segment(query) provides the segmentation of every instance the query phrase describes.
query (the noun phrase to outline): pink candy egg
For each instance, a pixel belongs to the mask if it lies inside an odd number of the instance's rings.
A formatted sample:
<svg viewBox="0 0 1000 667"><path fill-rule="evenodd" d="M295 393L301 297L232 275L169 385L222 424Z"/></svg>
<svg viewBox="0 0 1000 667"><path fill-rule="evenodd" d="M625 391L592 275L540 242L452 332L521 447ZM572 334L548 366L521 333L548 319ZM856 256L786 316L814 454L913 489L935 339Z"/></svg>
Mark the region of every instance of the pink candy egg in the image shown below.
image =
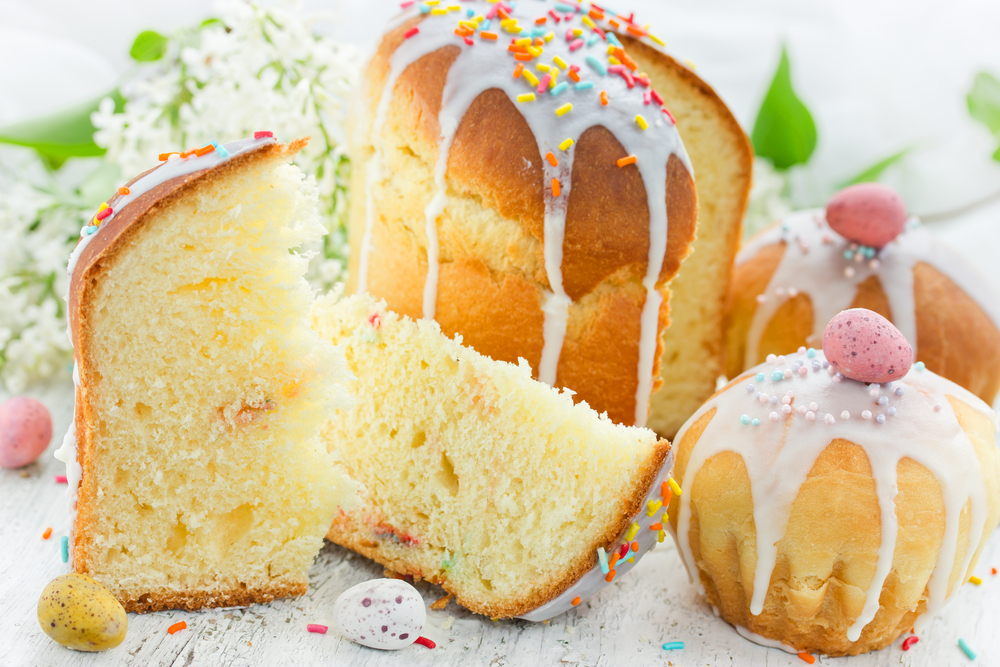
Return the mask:
<svg viewBox="0 0 1000 667"><path fill-rule="evenodd" d="M862 183L844 188L829 200L826 210L826 219L832 229L847 239L868 247L881 248L899 235L904 229L907 218L906 207L901 197L894 191L886 186L875 183Z"/></svg>
<svg viewBox="0 0 1000 667"><path fill-rule="evenodd" d="M912 347L899 330L888 320L875 312L865 309L849 309L839 313L828 323L823 336L823 351L830 364L845 377L863 382L882 383L900 379L908 372L913 360Z"/></svg>
<svg viewBox="0 0 1000 667"><path fill-rule="evenodd" d="M18 468L34 462L46 449L52 438L52 423L48 409L38 400L24 396L18 396L0 404L0 467L9 468Z"/></svg>
<svg viewBox="0 0 1000 667"><path fill-rule="evenodd" d="M397 650L409 646L418 639L426 621L426 612L423 600L419 593L411 584L395 579L377 579L359 584L342 593L335 602L333 610L333 621L342 634L352 641L373 648L387 650Z"/></svg>

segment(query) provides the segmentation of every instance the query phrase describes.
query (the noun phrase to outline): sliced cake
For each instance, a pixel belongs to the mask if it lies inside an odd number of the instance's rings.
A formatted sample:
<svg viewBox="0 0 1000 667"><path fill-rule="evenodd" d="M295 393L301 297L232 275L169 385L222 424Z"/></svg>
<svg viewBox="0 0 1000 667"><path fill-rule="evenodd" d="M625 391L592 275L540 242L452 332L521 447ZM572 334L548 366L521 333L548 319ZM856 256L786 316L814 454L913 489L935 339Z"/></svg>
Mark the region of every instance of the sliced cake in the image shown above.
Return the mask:
<svg viewBox="0 0 1000 667"><path fill-rule="evenodd" d="M326 537L381 563L390 570L438 583L469 610L493 617L519 617L543 621L580 603L628 568L664 535L660 521L672 458L669 444L647 429L617 425L582 403L574 405L570 393L533 380L530 365L495 361L443 335L436 321L402 318L368 296L353 296L340 301L333 294L316 302L312 323L324 339L342 346L355 381L349 385L353 404L335 412L322 433L327 445L365 490L360 507L340 512Z"/></svg>
<svg viewBox="0 0 1000 667"><path fill-rule="evenodd" d="M316 189L289 161L305 141L283 145L263 137L166 157L162 164L131 182L101 208L70 260L70 320L77 367L76 420L58 456L67 463L75 522L71 540L73 569L99 580L131 611L242 605L305 592L308 569L339 506L350 507L356 490L318 439L321 422L333 407L346 405L343 356L308 327L311 291L304 278L307 260L293 250L325 232L316 217Z"/></svg>

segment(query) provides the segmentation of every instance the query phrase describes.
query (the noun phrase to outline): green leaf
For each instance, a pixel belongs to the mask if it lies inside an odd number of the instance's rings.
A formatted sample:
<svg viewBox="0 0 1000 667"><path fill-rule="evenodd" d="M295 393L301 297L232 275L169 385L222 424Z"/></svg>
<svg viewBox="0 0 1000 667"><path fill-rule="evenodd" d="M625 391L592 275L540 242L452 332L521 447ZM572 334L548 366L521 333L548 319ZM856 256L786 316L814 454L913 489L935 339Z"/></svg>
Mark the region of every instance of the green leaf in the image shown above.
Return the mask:
<svg viewBox="0 0 1000 667"><path fill-rule="evenodd" d="M168 40L166 37L152 30L147 30L140 33L136 38L129 52L130 56L135 60L139 62L150 62L158 60L165 54Z"/></svg>
<svg viewBox="0 0 1000 667"><path fill-rule="evenodd" d="M756 155L769 159L777 169L787 169L795 165L807 162L814 150L817 142L817 131L812 115L796 94L792 85L789 60L786 49L783 45L778 67L756 118L751 138Z"/></svg>
<svg viewBox="0 0 1000 667"><path fill-rule="evenodd" d="M994 160L1000 162L1000 148L998 148L996 152L992 156Z"/></svg>
<svg viewBox="0 0 1000 667"><path fill-rule="evenodd" d="M0 143L4 143L34 148L52 167L57 167L69 157L86 157L103 155L106 151L94 143L93 136L95 129L90 119L91 114L97 110L101 100L109 96L114 100L116 111L120 111L124 104L124 100L116 89L108 94L52 115L0 128Z"/></svg>
<svg viewBox="0 0 1000 667"><path fill-rule="evenodd" d="M880 160L866 168L853 177L841 183L838 187L842 188L859 183L870 182L877 181L881 175L886 169L900 161L914 148L908 147L900 151Z"/></svg>
<svg viewBox="0 0 1000 667"><path fill-rule="evenodd" d="M972 88L968 94L966 99L970 116L986 126L992 134L1000 133L1000 80L988 72L983 71L976 74Z"/></svg>
<svg viewBox="0 0 1000 667"><path fill-rule="evenodd" d="M206 19L200 24L200 28L204 29L205 28L216 25L224 27L224 22L219 18L215 17L211 17Z"/></svg>

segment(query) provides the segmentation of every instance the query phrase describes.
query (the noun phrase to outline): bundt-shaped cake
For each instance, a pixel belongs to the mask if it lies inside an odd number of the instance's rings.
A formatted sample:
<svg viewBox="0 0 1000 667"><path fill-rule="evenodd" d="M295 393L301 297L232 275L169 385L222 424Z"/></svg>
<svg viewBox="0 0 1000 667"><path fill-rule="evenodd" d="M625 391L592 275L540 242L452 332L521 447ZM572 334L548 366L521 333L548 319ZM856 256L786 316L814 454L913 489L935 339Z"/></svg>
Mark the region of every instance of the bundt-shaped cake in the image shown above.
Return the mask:
<svg viewBox="0 0 1000 667"><path fill-rule="evenodd" d="M343 348L354 382L349 385L353 404L335 413L323 432L327 445L363 489L361 506L338 514L327 538L375 560L394 572L436 582L472 611L493 617L516 617L541 622L575 607L632 567L645 552L663 539L664 503L670 496L671 445L648 430L618 425L562 392L533 379L528 365L494 361L442 334L437 322L402 318L368 296L353 296L338 302L332 295L320 300L314 310L314 325L325 339Z"/></svg>
<svg viewBox="0 0 1000 667"><path fill-rule="evenodd" d="M669 516L687 570L718 614L737 628L806 651L835 655L851 655L881 648L915 625L917 632L967 580L1000 516L1000 460L995 442L996 418L990 407L964 389L917 364L907 373L913 354L901 336L887 334L892 325L870 311L851 310L841 316L826 333L841 340L828 354L810 349L775 357L739 376L707 402L678 432L675 475L685 492L670 503ZM882 364L883 377L899 378L878 384L856 381L835 370L866 372L881 365L859 357L882 345L906 363Z"/></svg>
<svg viewBox="0 0 1000 667"><path fill-rule="evenodd" d="M367 69L366 88L353 109L350 291L373 293L402 315L437 319L445 334L461 333L466 343L498 361L527 360L538 380L566 388L619 423L645 425L652 393L659 383L661 354L683 366L684 389L654 400L661 428L676 427L711 391L721 368L722 316L729 274L749 183L749 149L740 128L710 88L655 47L655 38L630 20L597 8L526 0L516 3L470 2L457 11L416 4L391 25ZM692 304L675 336L668 330L668 284L692 249L698 210L692 174L703 165L707 175L706 223L700 234L697 260L678 303ZM689 126L701 162L694 165L679 136Z"/></svg>
<svg viewBox="0 0 1000 667"><path fill-rule="evenodd" d="M73 521L72 568L101 582L131 611L243 605L306 592L308 571L339 504L350 508L356 490L319 441L320 428L332 407L346 405L344 357L310 328L308 317L312 294L304 278L307 259L289 251L325 233L317 217L316 190L289 161L305 141L284 145L266 136L172 155L118 191L87 226L70 262L69 315L76 365L76 418L57 456L67 464Z"/></svg>
<svg viewBox="0 0 1000 667"><path fill-rule="evenodd" d="M931 370L959 384L991 405L1000 389L1000 294L965 260L912 218L907 220L905 209L896 195L882 186L867 185L848 189L831 202L835 220L828 221L829 209L798 212L751 240L738 254L730 293L727 320L727 377L733 377L764 360L768 354L787 354L802 346L818 346L823 325L836 313L847 308L868 308L891 320L916 347L916 355ZM865 201L890 201L897 199L891 212L866 207ZM857 209L857 224L845 227L836 220ZM876 227L871 238L859 226L867 221ZM895 226L888 236L877 229Z"/></svg>

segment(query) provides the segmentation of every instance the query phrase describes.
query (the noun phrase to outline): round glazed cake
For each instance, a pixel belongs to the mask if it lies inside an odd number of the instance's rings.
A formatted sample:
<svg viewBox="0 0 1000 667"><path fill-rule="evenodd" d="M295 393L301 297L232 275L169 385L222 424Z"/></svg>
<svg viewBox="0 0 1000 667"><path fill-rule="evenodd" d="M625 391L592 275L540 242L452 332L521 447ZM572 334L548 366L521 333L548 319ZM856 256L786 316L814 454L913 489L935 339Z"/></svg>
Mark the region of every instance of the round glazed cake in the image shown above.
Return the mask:
<svg viewBox="0 0 1000 667"><path fill-rule="evenodd" d="M414 6L391 25L367 70L367 93L355 108L351 222L352 255L349 291L370 292L401 314L436 319L447 334L459 333L474 349L502 361L528 360L539 380L574 390L576 397L621 423L644 425L659 375L669 293L666 287L692 249L697 213L692 164L659 86L646 71L669 70L669 82L691 97L701 95L703 116L729 115L717 97L690 72L653 49L647 32L627 19L594 9L527 0L517 3L468 3L456 11L430 6L424 14ZM738 215L729 215L719 231L705 233L704 260L718 265L696 290L719 322L738 227ZM714 140L722 162L744 165L750 157L736 123ZM717 327L696 355L718 375ZM741 185L749 184L746 178L732 178L735 204L726 203L725 211L742 211ZM644 57L661 69L639 67ZM614 26L630 37L616 37Z"/></svg>
<svg viewBox="0 0 1000 667"><path fill-rule="evenodd" d="M1000 389L1000 296L969 263L911 217L902 233L879 249L858 245L831 228L824 210L809 210L793 214L778 225L752 239L737 256L727 315L727 377L733 377L764 360L768 354L786 354L804 345L818 347L823 325L836 313L847 308L869 308L893 322L908 340L915 342L916 355L930 369L968 389L990 404Z"/></svg>
<svg viewBox="0 0 1000 667"><path fill-rule="evenodd" d="M720 615L744 634L827 655L849 655L880 649L914 625L918 632L969 576L1000 515L1000 466L995 442L996 416L985 403L955 384L916 364L903 378L886 384L868 384L843 377L832 369L822 351L802 349L788 356L773 357L732 381L691 418L678 434L675 476L686 492L670 504L669 514L683 560L700 590Z"/></svg>

